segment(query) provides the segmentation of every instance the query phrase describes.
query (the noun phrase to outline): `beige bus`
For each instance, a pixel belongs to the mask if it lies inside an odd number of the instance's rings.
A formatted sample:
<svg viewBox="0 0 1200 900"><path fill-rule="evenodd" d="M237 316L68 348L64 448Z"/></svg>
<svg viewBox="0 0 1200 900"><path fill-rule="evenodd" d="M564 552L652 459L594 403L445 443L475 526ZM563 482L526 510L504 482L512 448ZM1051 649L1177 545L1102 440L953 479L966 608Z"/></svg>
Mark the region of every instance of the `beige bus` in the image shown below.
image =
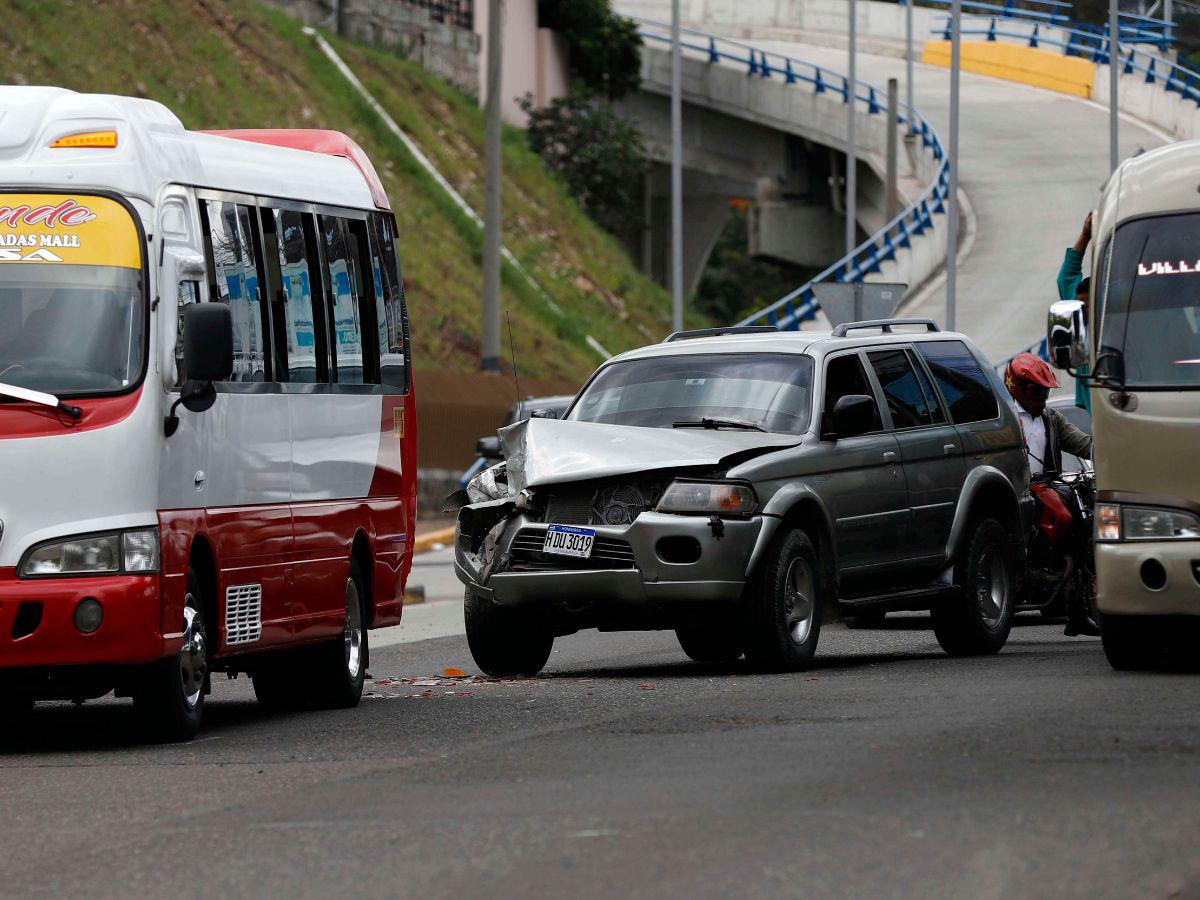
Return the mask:
<svg viewBox="0 0 1200 900"><path fill-rule="evenodd" d="M1156 668L1168 646L1200 629L1200 140L1174 144L1127 161L1109 179L1096 212L1092 298L1086 309L1074 300L1053 304L1048 320L1048 344L1054 365L1071 370L1089 364L1097 490L1096 562L1103 643L1108 660L1115 669Z"/></svg>

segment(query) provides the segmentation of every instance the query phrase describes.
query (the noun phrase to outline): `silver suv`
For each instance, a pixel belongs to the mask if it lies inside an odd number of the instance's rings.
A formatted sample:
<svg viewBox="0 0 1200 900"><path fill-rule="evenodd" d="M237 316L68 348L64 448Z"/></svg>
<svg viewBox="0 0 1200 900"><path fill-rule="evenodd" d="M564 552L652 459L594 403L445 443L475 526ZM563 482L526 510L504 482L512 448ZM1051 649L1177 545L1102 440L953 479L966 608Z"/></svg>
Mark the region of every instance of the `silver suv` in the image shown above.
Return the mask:
<svg viewBox="0 0 1200 900"><path fill-rule="evenodd" d="M508 460L474 478L458 519L456 571L466 586L466 631L476 664L492 675L533 674L545 664L555 637L592 627L602 630L674 629L687 656L706 663L745 657L769 669L802 669L812 660L823 624L840 618L877 619L890 610L928 610L941 647L954 656L998 652L1008 637L1028 511L1026 465L1018 422L995 370L968 339L922 319L842 324L831 333L779 332L769 328L730 328L678 333L659 344L627 352L604 364L583 388L563 419L535 418L500 431Z"/></svg>

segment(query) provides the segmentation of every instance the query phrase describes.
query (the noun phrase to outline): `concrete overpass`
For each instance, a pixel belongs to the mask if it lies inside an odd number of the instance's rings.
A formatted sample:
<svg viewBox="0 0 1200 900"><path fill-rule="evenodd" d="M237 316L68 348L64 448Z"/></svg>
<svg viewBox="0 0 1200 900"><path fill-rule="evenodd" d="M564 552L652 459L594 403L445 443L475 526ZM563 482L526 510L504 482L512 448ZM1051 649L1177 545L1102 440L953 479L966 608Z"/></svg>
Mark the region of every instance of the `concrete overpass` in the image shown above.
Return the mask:
<svg viewBox="0 0 1200 900"><path fill-rule="evenodd" d="M991 356L1001 358L1035 340L1043 332L1045 307L1054 296L1054 281L1064 248L1073 242L1083 216L1094 204L1108 172L1108 111L1092 100L964 72L962 79L960 187L964 225L959 249L958 327L974 336ZM682 0L686 25L713 33L729 34L761 48L780 52L843 72L848 65L845 44L847 3L837 0ZM1123 157L1158 145L1195 128L1195 105L1161 100L1150 84L1152 103L1141 78L1122 80L1123 119L1120 148ZM858 76L877 85L890 77L904 78L902 7L873 0L860 0ZM949 78L946 69L917 63L914 80L915 106L945 133L948 123ZM908 299L903 312L944 320L945 292L937 276ZM670 14L668 0L617 0L621 12L660 19ZM914 34L921 42L945 13L917 8ZM1100 65L1095 80L1102 85L1107 69Z"/></svg>

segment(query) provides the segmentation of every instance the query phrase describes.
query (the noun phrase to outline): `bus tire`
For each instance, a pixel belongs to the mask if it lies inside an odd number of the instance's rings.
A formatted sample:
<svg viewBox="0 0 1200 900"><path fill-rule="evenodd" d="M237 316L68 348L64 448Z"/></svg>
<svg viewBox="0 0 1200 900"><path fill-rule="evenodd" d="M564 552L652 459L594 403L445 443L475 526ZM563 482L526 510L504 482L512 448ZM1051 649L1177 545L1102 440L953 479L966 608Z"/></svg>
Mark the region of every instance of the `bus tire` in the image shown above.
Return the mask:
<svg viewBox="0 0 1200 900"><path fill-rule="evenodd" d="M368 633L364 606L366 597L365 584L357 559L351 558L345 588L345 615L342 635L315 648L315 664L312 671L315 698L320 706L330 709L347 709L356 707L361 699L365 681L368 646Z"/></svg>
<svg viewBox="0 0 1200 900"><path fill-rule="evenodd" d="M194 569L189 566L182 624L183 637L179 655L157 661L146 667L134 695L134 703L151 737L166 742L190 741L198 732L202 721L205 696L209 689L208 648L207 626L204 620L204 599L201 585Z"/></svg>
<svg viewBox="0 0 1200 900"><path fill-rule="evenodd" d="M998 653L1006 643L1012 624L1015 577L1015 570L1004 527L996 519L984 518L977 521L963 555L955 566L954 575L959 595L937 605L930 611L935 635L943 650L951 656L978 656Z"/></svg>
<svg viewBox="0 0 1200 900"><path fill-rule="evenodd" d="M1100 620L1102 644L1109 664L1115 671L1150 671L1158 668L1162 662L1165 632L1160 623L1142 617L1102 615Z"/></svg>
<svg viewBox="0 0 1200 900"><path fill-rule="evenodd" d="M480 597L468 589L465 594L464 613L466 636L473 659L482 671L492 677L532 676L538 674L546 664L553 646L553 635L529 616L518 611L499 608L491 599Z"/></svg>

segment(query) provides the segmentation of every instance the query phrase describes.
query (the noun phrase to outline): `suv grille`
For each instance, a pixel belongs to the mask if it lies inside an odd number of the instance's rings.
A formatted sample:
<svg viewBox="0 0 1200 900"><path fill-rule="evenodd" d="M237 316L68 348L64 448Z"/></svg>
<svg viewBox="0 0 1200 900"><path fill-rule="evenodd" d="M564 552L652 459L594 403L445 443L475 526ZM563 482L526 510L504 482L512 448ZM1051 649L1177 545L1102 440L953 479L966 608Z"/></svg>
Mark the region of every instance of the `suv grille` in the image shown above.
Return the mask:
<svg viewBox="0 0 1200 900"><path fill-rule="evenodd" d="M642 483L583 482L550 488L546 510L546 522L555 524L620 526L632 524L642 512L653 508L666 487L664 482L648 482Z"/></svg>
<svg viewBox="0 0 1200 900"><path fill-rule="evenodd" d="M540 530L524 529L515 537L511 546L511 556L510 571L553 571L569 569L632 569L636 567L633 551L625 541L599 537L595 539L591 556L586 559L544 554L542 550L546 533Z"/></svg>

